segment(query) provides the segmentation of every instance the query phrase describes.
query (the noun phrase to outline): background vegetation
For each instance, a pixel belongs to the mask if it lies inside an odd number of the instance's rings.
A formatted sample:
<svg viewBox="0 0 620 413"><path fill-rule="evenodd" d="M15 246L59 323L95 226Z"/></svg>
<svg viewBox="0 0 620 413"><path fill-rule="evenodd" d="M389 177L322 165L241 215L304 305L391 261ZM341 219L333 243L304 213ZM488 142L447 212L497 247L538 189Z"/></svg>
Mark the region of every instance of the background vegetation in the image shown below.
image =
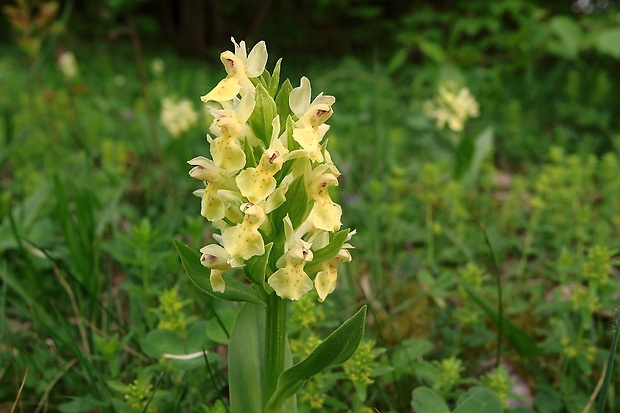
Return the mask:
<svg viewBox="0 0 620 413"><path fill-rule="evenodd" d="M208 153L205 138L211 119L198 99L223 76L218 53L231 47L230 34L249 43L266 40L270 54L269 69L283 55L283 75L296 82L302 74L312 79L315 94L321 91L336 96L329 149L342 173L337 194L346 227L357 228L352 262L341 267L338 289L322 304L306 299L292 306L292 350L297 357L363 303L370 304L366 340L353 360L309 382L299 399L300 411L420 411L421 387L431 388L454 409L473 385L487 386L511 412L594 412L610 347L618 298L620 210L620 83L620 8L608 1L540 2L522 0L450 2L355 1L168 1L40 2L19 0L4 7L0 55L0 411L106 411L217 412L226 410L226 346L236 307L207 299L185 275L171 240L179 239L197 250L209 242L212 230L201 216L186 160ZM467 122L462 132L441 128L425 115L425 102L435 97L440 86L467 87L480 104L480 115ZM186 99L197 117L178 133L161 120L167 101ZM620 378L614 369L608 386L607 411L617 411ZM76 56L78 73L67 78L57 64L65 51ZM208 349L207 357L184 361L161 358L164 353L190 353Z"/></svg>

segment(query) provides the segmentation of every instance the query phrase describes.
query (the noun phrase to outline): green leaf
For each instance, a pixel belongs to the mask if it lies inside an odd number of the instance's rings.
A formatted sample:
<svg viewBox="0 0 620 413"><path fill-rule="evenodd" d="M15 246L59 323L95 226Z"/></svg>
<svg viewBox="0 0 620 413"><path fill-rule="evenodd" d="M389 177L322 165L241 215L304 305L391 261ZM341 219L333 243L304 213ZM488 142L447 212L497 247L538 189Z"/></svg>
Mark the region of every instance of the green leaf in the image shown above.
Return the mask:
<svg viewBox="0 0 620 413"><path fill-rule="evenodd" d="M278 233L284 233L283 228L283 221L287 213L295 230L303 223L310 213L312 208L312 203L309 198L306 187L304 176L300 174L289 186L285 194L286 200L282 205L272 212L272 223Z"/></svg>
<svg viewBox="0 0 620 413"><path fill-rule="evenodd" d="M545 388L538 391L535 397L535 405L538 411L548 413L555 413L559 412L562 408L562 403L560 394L556 390Z"/></svg>
<svg viewBox="0 0 620 413"><path fill-rule="evenodd" d="M597 50L601 53L609 55L616 59L620 59L620 28L614 28L612 29L601 30L601 31L596 38L595 42Z"/></svg>
<svg viewBox="0 0 620 413"><path fill-rule="evenodd" d="M399 377L412 371L413 371L417 378L420 379L419 373L423 376L428 376L428 373L434 373L434 371L429 369L419 368L412 369L412 366L418 361L422 360L423 356L431 352L435 348L434 344L427 340L423 339L410 339L402 342L399 345L394 351L392 359L392 363L396 377L401 378Z"/></svg>
<svg viewBox="0 0 620 413"><path fill-rule="evenodd" d="M336 256L342 247L346 240L350 231L348 228L337 232L334 234L332 239L329 244L313 253L313 260L308 264L307 272L312 272L319 264L329 260Z"/></svg>
<svg viewBox="0 0 620 413"><path fill-rule="evenodd" d="M417 42L420 49L425 55L436 63L442 63L446 61L446 54L444 50L440 44L436 42L422 38L418 38Z"/></svg>
<svg viewBox="0 0 620 413"><path fill-rule="evenodd" d="M618 342L619 335L620 313L616 317L613 328L613 332L614 332L607 363L603 383L601 389L597 406L597 413L602 413L604 409L608 391L610 386L610 381L612 377L613 366Z"/></svg>
<svg viewBox="0 0 620 413"><path fill-rule="evenodd" d="M276 63L274 68L273 73L268 83L268 91L270 95L271 96L275 98L276 94L279 85L281 66L282 58L280 58Z"/></svg>
<svg viewBox="0 0 620 413"><path fill-rule="evenodd" d="M443 398L430 388L426 387L419 387L412 391L412 395L411 406L415 412L434 413L449 413L450 411Z"/></svg>
<svg viewBox="0 0 620 413"><path fill-rule="evenodd" d="M492 127L487 127L476 137L471 150L470 157L467 161L467 167L462 172L460 176L462 182L465 188L471 188L475 183L478 177L480 169L484 160L490 153L493 147L493 131Z"/></svg>
<svg viewBox="0 0 620 413"><path fill-rule="evenodd" d="M576 58L578 54L582 35L581 29L574 19L567 16L556 16L548 23L551 30L558 38L560 42L555 42L551 41L548 46L550 51L564 57L572 59Z"/></svg>
<svg viewBox="0 0 620 413"><path fill-rule="evenodd" d="M226 287L224 293L214 292L210 282L210 270L200 264L200 254L181 242L175 240L174 242L188 276L199 288L210 296L228 301L239 302L249 302L261 305L265 305L263 298L258 292L251 287L237 280L228 274L224 274L224 278Z"/></svg>
<svg viewBox="0 0 620 413"><path fill-rule="evenodd" d="M265 308L247 303L241 307L236 319L231 333L228 357L231 413L262 413L263 402L262 390L264 379L264 358Z"/></svg>
<svg viewBox="0 0 620 413"><path fill-rule="evenodd" d="M363 336L366 313L366 306L363 306L355 315L345 322L314 349L305 359L282 373L279 378L277 390L270 400L266 408L266 412L279 412L282 405L300 389L306 381L329 366L342 363L349 359L355 352L358 347Z"/></svg>
<svg viewBox="0 0 620 413"><path fill-rule="evenodd" d="M460 397L457 402L457 407L452 413L503 413L503 408L502 403L492 390L484 387L475 387L472 388Z"/></svg>
<svg viewBox="0 0 620 413"><path fill-rule="evenodd" d="M388 63L386 70L386 75L390 75L394 73L405 65L409 54L409 48L401 48L395 52L392 56Z"/></svg>
<svg viewBox="0 0 620 413"><path fill-rule="evenodd" d="M284 130L284 123L291 114L291 110L289 106L289 99L290 93L293 88L291 82L287 78L280 88L280 90L277 94L275 100L278 114L280 115L281 130ZM288 147L289 150L292 150L291 147Z"/></svg>
<svg viewBox="0 0 620 413"><path fill-rule="evenodd" d="M291 151L298 149L302 148L301 147L297 141L293 138L293 133L296 126L295 127L295 122L292 117L293 116L288 116L286 120L286 141L288 150Z"/></svg>
<svg viewBox="0 0 620 413"><path fill-rule="evenodd" d="M204 334L210 339L217 343L228 345L230 341L230 333L234 324L238 311L236 308L217 308L217 319L210 320L210 322L206 324L206 328L201 332Z"/></svg>
<svg viewBox="0 0 620 413"><path fill-rule="evenodd" d="M57 406L58 411L62 413L77 413L97 411L102 408L107 407L106 403L87 397L80 397L72 400L68 402L63 403Z"/></svg>
<svg viewBox="0 0 620 413"><path fill-rule="evenodd" d="M271 138L272 130L271 124L277 113L276 103L267 90L260 82L256 87L255 94L256 105L248 120L248 123L257 137L264 143L265 147L268 147Z"/></svg>
<svg viewBox="0 0 620 413"><path fill-rule="evenodd" d="M535 340L523 330L516 326L508 318L503 318L502 321L505 334L508 339L520 355L525 358L533 357L539 354L540 352ZM496 311L486 300L469 286L463 284L462 287L466 290L468 294L493 322L498 324L500 320Z"/></svg>
<svg viewBox="0 0 620 413"><path fill-rule="evenodd" d="M242 147L246 157L246 163L245 168L252 167L256 167L258 163L257 158L254 153L254 149L249 142L249 139L244 139L242 145Z"/></svg>
<svg viewBox="0 0 620 413"><path fill-rule="evenodd" d="M456 150L455 159L454 172L453 174L455 179L460 179L465 173L471 164L474 156L475 147L472 139L467 136L463 136L459 142Z"/></svg>
<svg viewBox="0 0 620 413"><path fill-rule="evenodd" d="M186 336L183 340L178 334L168 330L151 330L142 340L141 345L143 352L148 356L154 359L159 359L165 354L182 356L194 353L194 357L186 359L178 358L166 358L174 368L181 370L188 370L206 365L205 364L205 356L199 353L214 346L215 342L210 340L205 333L206 322L201 322L193 325L186 333ZM219 356L216 354L207 354L208 361L211 363L216 363Z"/></svg>
<svg viewBox="0 0 620 413"><path fill-rule="evenodd" d="M264 283L267 265L269 261L269 257L273 246L273 241L265 246L265 253L260 256L255 256L246 261L246 264L244 268L244 271L248 279L255 284L262 287Z"/></svg>

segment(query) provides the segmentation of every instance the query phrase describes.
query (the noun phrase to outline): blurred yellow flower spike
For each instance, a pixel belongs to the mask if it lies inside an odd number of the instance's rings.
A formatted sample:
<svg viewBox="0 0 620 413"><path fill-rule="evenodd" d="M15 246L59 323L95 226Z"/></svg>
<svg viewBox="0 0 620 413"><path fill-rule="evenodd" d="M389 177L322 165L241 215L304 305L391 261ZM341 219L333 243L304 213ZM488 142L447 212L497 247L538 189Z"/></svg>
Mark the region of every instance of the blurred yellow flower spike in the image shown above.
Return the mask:
<svg viewBox="0 0 620 413"><path fill-rule="evenodd" d="M259 205L251 203L246 203L241 205L240 209L245 215L243 221L238 225L228 228L222 233L222 237L225 250L231 257L246 260L254 256L261 255L265 253L264 243L263 239L258 229L265 220L266 216L263 210Z"/></svg>
<svg viewBox="0 0 620 413"><path fill-rule="evenodd" d="M322 302L336 287L338 265L351 259L349 243L339 246L333 233L341 229L342 208L331 199L328 188L338 185L339 171L332 162L324 137L329 128L325 123L333 114L334 97L321 93L313 99L310 81L302 76L299 86L290 90L287 109L274 101L278 88L272 81L279 79L280 63L276 64L273 74L263 75L268 54L264 42L259 42L248 55L245 42L238 43L233 40L236 49L220 54L228 76L202 98L214 119L209 128L210 159L200 155L190 160L190 176L205 183L205 187L193 193L201 198L201 214L210 221L217 232L213 236L218 243L201 248L201 264L210 269L210 282L214 291L224 292L226 288L223 273L239 267L255 286L287 300L297 300L314 288ZM330 254L340 251L332 258L312 264L314 252L329 247ZM281 121L287 120L292 111L292 125L286 121L287 128L283 132ZM266 130L270 131L270 141L266 139ZM309 262L310 273L304 269Z"/></svg>
<svg viewBox="0 0 620 413"><path fill-rule="evenodd" d="M228 51L223 52L220 57L228 76L217 84L215 88L201 98L202 102L214 101L221 102L231 100L240 94L243 95L248 91L253 89L252 83L248 79L260 76L264 71L268 56L266 46L264 40L256 44L248 56L246 50L246 46L244 40L237 44L234 38L230 38L235 46L235 53Z"/></svg>
<svg viewBox="0 0 620 413"><path fill-rule="evenodd" d="M304 270L305 263L312 260L313 254L310 248L311 244L305 241L294 232L289 216L287 215L284 220L286 242L284 255L279 259L276 265L279 269L270 276L267 283L273 288L276 294L282 298L297 301L304 295L313 289L313 284L311 280Z"/></svg>

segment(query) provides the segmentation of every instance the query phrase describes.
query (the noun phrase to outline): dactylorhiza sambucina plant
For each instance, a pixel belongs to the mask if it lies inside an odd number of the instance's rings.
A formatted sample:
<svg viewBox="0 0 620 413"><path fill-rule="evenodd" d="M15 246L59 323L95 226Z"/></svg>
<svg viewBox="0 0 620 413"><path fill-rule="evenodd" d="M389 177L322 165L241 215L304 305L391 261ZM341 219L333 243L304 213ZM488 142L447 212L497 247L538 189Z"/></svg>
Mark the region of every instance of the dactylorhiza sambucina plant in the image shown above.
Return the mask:
<svg viewBox="0 0 620 413"><path fill-rule="evenodd" d="M334 97L320 93L312 100L311 83L305 76L295 88L288 79L280 84L281 58L271 74L265 70L267 55L265 43L261 41L248 54L245 43L232 40L236 50L220 54L227 76L202 98L214 118L208 137L210 157L198 156L190 160L190 176L205 184L193 193L202 199L200 212L220 233L213 236L216 242L201 248L200 254L177 242L177 247L190 278L209 295L226 300L242 302L230 337L229 360L230 401L232 412L296 411L295 394L304 382L328 366L344 362L355 352L363 335L365 307L325 339L307 358L292 367L286 332L286 307L288 301L295 301L315 289L321 303L336 288L338 266L351 260L349 240L355 231L341 228L342 208L331 199L328 188L337 186L340 173L328 151L325 135L329 128L325 123L333 113ZM248 282L238 280L237 274L243 274Z"/></svg>

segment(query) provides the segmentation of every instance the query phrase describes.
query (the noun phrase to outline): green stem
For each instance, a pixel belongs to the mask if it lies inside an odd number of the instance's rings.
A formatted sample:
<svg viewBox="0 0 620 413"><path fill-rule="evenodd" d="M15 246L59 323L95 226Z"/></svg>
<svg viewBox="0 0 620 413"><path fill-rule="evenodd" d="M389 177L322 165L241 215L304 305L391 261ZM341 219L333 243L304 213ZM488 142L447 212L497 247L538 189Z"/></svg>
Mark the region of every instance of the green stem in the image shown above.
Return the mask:
<svg viewBox="0 0 620 413"><path fill-rule="evenodd" d="M272 293L268 297L265 338L265 367L266 369L264 395L263 402L265 406L276 390L279 376L284 371L286 336L286 311L287 301Z"/></svg>
<svg viewBox="0 0 620 413"><path fill-rule="evenodd" d="M434 222L432 206L430 201L426 203L426 216L427 238L427 256L428 264L431 268L435 265L434 258L435 254L434 249Z"/></svg>
<svg viewBox="0 0 620 413"><path fill-rule="evenodd" d="M536 208L532 213L526 229L526 233L524 239L524 243L521 257L518 264L516 272L516 277L519 281L523 277L528 256L530 253L533 241L534 241L534 230L539 221L540 210Z"/></svg>

